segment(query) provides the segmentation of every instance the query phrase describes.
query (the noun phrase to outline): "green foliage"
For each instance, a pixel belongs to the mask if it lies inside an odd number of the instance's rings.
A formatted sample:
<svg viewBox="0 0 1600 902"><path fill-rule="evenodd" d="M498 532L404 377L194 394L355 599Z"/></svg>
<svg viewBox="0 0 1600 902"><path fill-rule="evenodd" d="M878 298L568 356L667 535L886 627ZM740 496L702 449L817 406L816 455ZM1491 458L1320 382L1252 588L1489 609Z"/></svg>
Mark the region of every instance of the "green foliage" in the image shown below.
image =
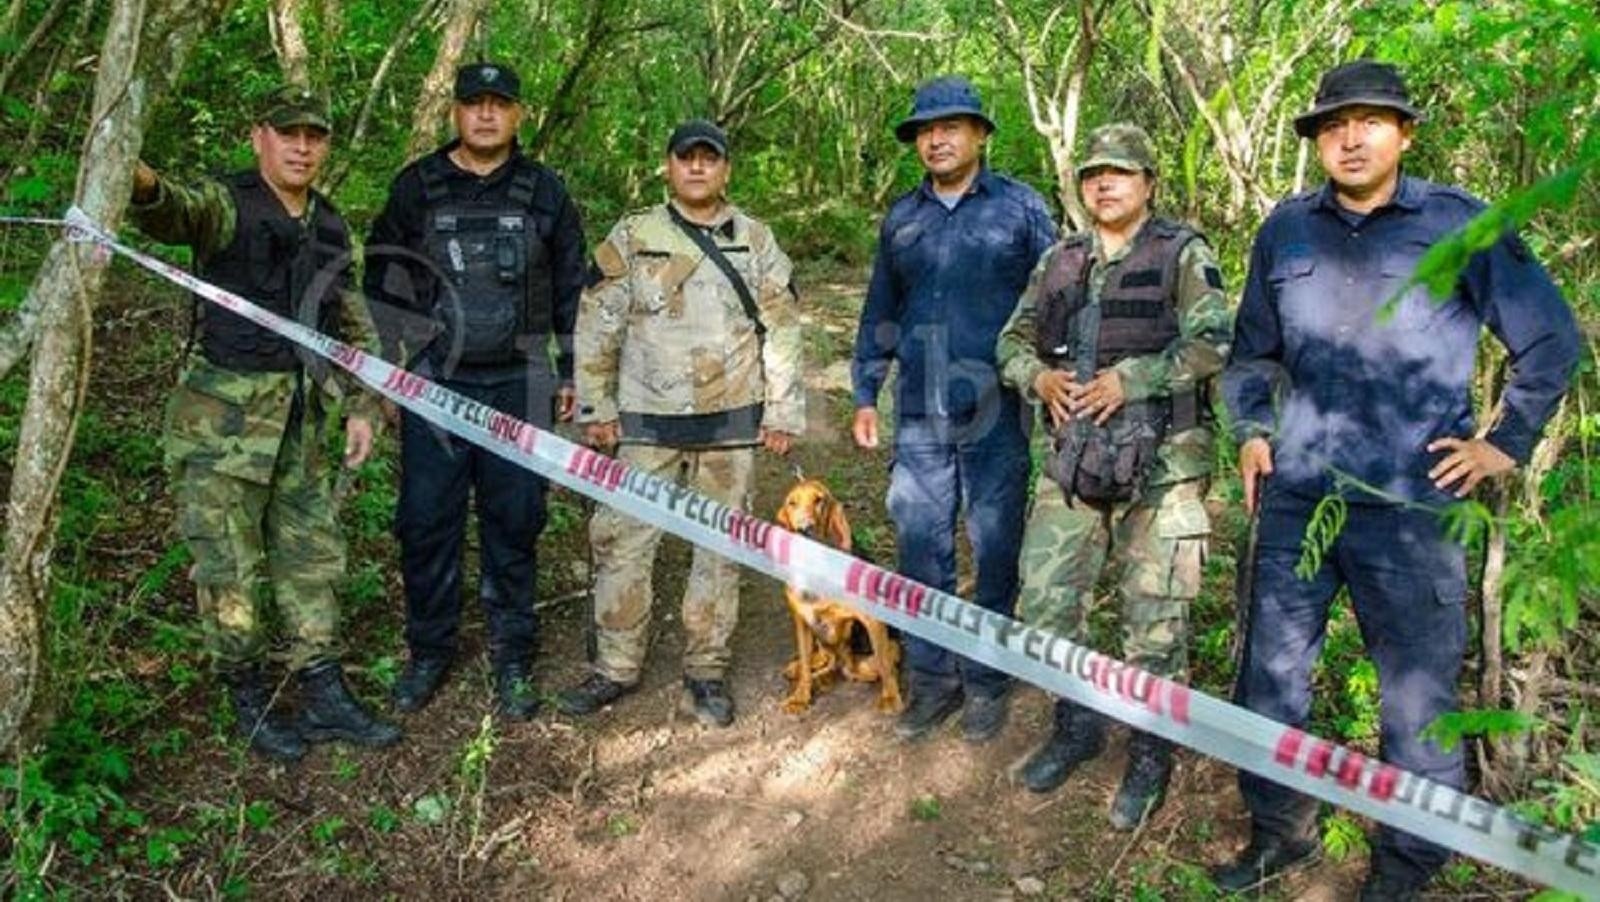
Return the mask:
<svg viewBox="0 0 1600 902"><path fill-rule="evenodd" d="M346 826L344 818L337 816L329 816L317 822L310 831L312 839L320 845L331 846L338 841L339 836Z"/></svg>
<svg viewBox="0 0 1600 902"><path fill-rule="evenodd" d="M1324 819L1322 823L1322 844L1329 858L1336 862L1343 861L1351 855L1364 853L1369 848L1365 832L1359 823L1343 813L1337 813Z"/></svg>
<svg viewBox="0 0 1600 902"><path fill-rule="evenodd" d="M1488 738L1527 733L1538 729L1542 726L1539 719L1517 711L1497 710L1466 710L1442 715L1424 729L1423 736L1439 744L1444 751L1449 752L1455 749L1466 736L1482 736Z"/></svg>
<svg viewBox="0 0 1600 902"><path fill-rule="evenodd" d="M1342 531L1348 516L1347 504L1341 495L1328 495L1319 500L1307 524L1306 531L1301 540L1301 556L1295 567L1295 573L1302 580L1311 581L1321 568L1323 559Z"/></svg>
<svg viewBox="0 0 1600 902"><path fill-rule="evenodd" d="M942 802L936 795L926 794L913 799L910 805L910 814L913 820L926 823L942 819Z"/></svg>
<svg viewBox="0 0 1600 902"><path fill-rule="evenodd" d="M430 826L442 824L448 816L451 808L449 799L436 793L420 797L413 802L412 811L413 816L419 823Z"/></svg>
<svg viewBox="0 0 1600 902"><path fill-rule="evenodd" d="M392 809L383 805L376 805L369 809L368 823L374 831L380 834L389 834L398 830L401 825L400 815Z"/></svg>
<svg viewBox="0 0 1600 902"><path fill-rule="evenodd" d="M640 827L634 816L626 812L611 812L606 819L606 833L615 840L636 834Z"/></svg>
<svg viewBox="0 0 1600 902"><path fill-rule="evenodd" d="M1570 206L1584 179L1600 166L1600 140L1595 149L1589 157L1491 205L1456 232L1430 246L1419 262L1414 273L1380 309L1379 318L1386 321L1397 311L1399 302L1414 286L1423 285L1438 302L1448 298L1455 290L1460 276L1475 255L1493 246L1505 236L1525 226L1535 215L1549 209Z"/></svg>
<svg viewBox="0 0 1600 902"><path fill-rule="evenodd" d="M1514 652L1528 645L1547 649L1560 647L1577 626L1584 611L1595 603L1595 587L1600 585L1600 517L1595 517L1593 488L1600 473L1600 461L1586 456L1567 459L1551 472L1544 487L1550 508L1543 521L1519 521L1508 525L1513 548L1505 567L1506 592L1503 641Z"/></svg>

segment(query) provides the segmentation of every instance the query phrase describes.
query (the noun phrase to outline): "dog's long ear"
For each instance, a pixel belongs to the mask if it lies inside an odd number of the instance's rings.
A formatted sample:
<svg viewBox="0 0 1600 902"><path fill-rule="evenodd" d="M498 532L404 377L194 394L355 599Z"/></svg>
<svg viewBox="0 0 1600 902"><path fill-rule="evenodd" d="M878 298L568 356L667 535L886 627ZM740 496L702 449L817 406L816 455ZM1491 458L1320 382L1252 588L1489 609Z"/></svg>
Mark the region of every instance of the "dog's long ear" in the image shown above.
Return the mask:
<svg viewBox="0 0 1600 902"><path fill-rule="evenodd" d="M827 534L831 535L837 548L848 551L852 549L852 539L850 527L844 512L843 505L837 498L830 496L828 499Z"/></svg>
<svg viewBox="0 0 1600 902"><path fill-rule="evenodd" d="M789 505L787 496L780 506L774 518L775 523L786 530L794 531L794 527L789 512Z"/></svg>

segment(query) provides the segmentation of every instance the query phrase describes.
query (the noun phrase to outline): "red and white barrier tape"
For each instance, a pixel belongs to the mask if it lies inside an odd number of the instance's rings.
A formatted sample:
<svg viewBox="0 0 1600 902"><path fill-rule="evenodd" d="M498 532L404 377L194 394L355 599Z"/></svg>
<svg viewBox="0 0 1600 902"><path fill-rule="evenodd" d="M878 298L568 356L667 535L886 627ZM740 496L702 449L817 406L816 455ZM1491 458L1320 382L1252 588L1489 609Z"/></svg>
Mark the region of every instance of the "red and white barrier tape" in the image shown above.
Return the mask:
<svg viewBox="0 0 1600 902"><path fill-rule="evenodd" d="M271 312L119 242L74 208L66 215L69 227L179 285L334 362L380 394L435 425L560 484L784 582L821 595L840 598L901 629L1143 729L1344 808L1550 886L1600 900L1600 847L1577 836L1535 825L1508 810L1146 672L1047 632L983 609L646 473L493 409Z"/></svg>

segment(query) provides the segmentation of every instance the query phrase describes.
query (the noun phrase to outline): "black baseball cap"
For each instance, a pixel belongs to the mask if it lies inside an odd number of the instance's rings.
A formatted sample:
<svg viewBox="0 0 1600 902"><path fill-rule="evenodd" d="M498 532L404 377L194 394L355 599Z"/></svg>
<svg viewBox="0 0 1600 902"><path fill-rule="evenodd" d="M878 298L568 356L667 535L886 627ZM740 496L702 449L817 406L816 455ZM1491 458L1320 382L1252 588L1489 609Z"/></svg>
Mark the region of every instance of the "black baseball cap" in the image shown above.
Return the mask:
<svg viewBox="0 0 1600 902"><path fill-rule="evenodd" d="M454 89L454 98L458 101L467 101L484 94L493 94L515 102L520 102L520 80L515 71L508 66L492 63L478 62L460 67L457 71Z"/></svg>
<svg viewBox="0 0 1600 902"><path fill-rule="evenodd" d="M672 133L667 143L667 151L673 155L681 157L696 145L706 145L724 158L729 157L728 138L724 130L711 121L703 119L691 119L680 124Z"/></svg>

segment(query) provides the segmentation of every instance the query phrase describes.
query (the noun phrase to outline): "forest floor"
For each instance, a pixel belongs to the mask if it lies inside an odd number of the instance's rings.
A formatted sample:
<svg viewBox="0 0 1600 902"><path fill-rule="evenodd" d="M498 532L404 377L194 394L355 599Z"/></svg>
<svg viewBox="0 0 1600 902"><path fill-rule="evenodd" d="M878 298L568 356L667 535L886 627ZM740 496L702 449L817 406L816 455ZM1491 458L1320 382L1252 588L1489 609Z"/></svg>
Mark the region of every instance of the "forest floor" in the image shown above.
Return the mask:
<svg viewBox="0 0 1600 902"><path fill-rule="evenodd" d="M1217 897L1203 870L1242 846L1247 827L1231 769L1191 752L1182 754L1168 803L1139 832L1115 834L1104 817L1123 765L1123 736L1054 795L1033 795L1019 785L1015 771L1049 729L1049 699L1032 686L1015 692L1009 726L989 745L969 746L953 724L920 743L904 744L873 706L874 687L848 684L825 693L803 717L780 712L793 637L779 584L746 572L730 677L739 717L729 729L707 729L677 714L682 636L678 608L690 558L685 543L665 541L655 583L656 634L641 690L591 718L573 720L548 708L529 724L493 720L480 612L467 606L463 654L449 684L425 711L402 718L406 741L379 753L322 745L297 766L268 765L246 753L205 670L157 453L158 420L188 316L186 300L119 269L98 320L91 406L66 494L60 564L70 570L53 629L82 644L82 689L60 701L51 779L63 799L70 774L100 773L111 796L97 796L86 824L48 816L83 809L46 798L35 811L34 860L43 886L74 894L144 898L458 898L776 900L1208 899ZM893 561L893 536L883 506L888 456L857 451L848 442L848 355L861 293L861 274L822 271L806 283L811 427L795 456L801 467L842 491L864 549L877 561ZM401 589L388 519L393 507L392 437L350 492L344 513L353 538L346 602L352 683L386 709L386 689L403 661ZM584 502L557 490L541 551L542 645L536 668L539 686L551 692L582 678L588 572ZM1276 887L1262 899L1352 899L1366 859L1356 852ZM792 479L789 463L766 459L759 473L755 511L769 517ZM1207 591L1228 596L1230 529L1223 529ZM1488 890L1480 883L1436 897L1514 898L1526 889ZM1197 681L1214 692L1226 679L1197 654ZM10 415L21 399L13 376L0 399Z"/></svg>

